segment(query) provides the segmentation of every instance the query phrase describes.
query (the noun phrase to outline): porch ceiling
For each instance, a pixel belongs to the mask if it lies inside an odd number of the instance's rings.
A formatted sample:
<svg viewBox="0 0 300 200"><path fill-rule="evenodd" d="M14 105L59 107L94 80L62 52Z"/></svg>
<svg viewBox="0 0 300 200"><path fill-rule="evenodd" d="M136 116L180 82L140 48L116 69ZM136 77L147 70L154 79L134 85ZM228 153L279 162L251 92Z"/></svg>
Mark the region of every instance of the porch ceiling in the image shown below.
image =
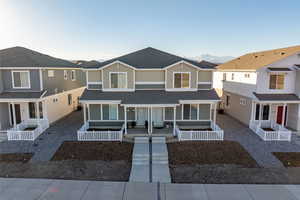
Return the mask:
<svg viewBox="0 0 300 200"><path fill-rule="evenodd" d="M169 92L162 90L138 90L134 92L105 92L94 90L88 90L86 89L79 100L84 101L115 101L119 100L123 104L178 104L180 100L195 100L212 101L216 101L220 100L218 96L214 90L203 90L191 92Z"/></svg>
<svg viewBox="0 0 300 200"><path fill-rule="evenodd" d="M300 99L297 95L293 94L259 94L254 92L253 94L254 94L258 101L262 101L275 102L283 102L281 103L288 102L296 102L300 103Z"/></svg>

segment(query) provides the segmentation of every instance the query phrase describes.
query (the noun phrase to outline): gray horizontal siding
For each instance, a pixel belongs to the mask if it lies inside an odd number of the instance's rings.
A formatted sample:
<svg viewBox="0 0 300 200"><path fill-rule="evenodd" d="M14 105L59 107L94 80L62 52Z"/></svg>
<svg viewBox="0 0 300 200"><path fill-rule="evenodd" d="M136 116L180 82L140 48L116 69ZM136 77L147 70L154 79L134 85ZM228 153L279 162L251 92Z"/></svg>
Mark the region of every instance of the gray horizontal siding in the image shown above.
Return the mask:
<svg viewBox="0 0 300 200"><path fill-rule="evenodd" d="M101 90L102 88L102 84L89 84L88 87L88 89L97 90Z"/></svg>
<svg viewBox="0 0 300 200"><path fill-rule="evenodd" d="M137 90L150 89L165 89L165 84L136 84L135 87Z"/></svg>
<svg viewBox="0 0 300 200"><path fill-rule="evenodd" d="M211 89L212 87L212 85L210 84L198 84L198 89Z"/></svg>

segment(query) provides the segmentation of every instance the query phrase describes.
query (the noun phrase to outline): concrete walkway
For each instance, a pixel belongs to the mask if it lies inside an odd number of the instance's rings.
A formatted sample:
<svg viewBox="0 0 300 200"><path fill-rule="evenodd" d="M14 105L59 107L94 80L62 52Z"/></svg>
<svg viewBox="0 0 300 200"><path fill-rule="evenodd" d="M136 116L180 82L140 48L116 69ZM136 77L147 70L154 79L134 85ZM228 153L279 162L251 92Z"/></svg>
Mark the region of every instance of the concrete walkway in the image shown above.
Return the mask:
<svg viewBox="0 0 300 200"><path fill-rule="evenodd" d="M53 180L47 179L10 179L0 178L0 200L34 200L63 200L67 199L78 200L93 200L97 199L118 200L199 200L300 200L300 185L213 185L191 184L169 184L147 183L104 182L92 181Z"/></svg>
<svg viewBox="0 0 300 200"><path fill-rule="evenodd" d="M134 146L132 158L132 167L130 177L130 182L150 182L150 159L149 142L149 138L147 137L135 137L134 144Z"/></svg>
<svg viewBox="0 0 300 200"><path fill-rule="evenodd" d="M169 183L171 183L171 178L169 168L168 158L168 154L166 142L166 138L164 137L152 137L152 166L151 164L152 170L152 182Z"/></svg>

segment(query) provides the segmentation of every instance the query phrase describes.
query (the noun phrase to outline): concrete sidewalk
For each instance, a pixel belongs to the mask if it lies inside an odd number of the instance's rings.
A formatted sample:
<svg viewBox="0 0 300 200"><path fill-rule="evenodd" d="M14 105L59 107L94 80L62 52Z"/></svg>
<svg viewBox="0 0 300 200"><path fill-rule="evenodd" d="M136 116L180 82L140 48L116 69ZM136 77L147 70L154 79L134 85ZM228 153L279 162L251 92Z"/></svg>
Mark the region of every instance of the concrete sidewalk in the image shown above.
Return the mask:
<svg viewBox="0 0 300 200"><path fill-rule="evenodd" d="M87 181L61 180L39 179L12 179L0 178L0 200L21 200L31 200L35 199L40 200L64 200L68 199L77 200L93 200L97 199L118 200L184 200L242 200L300 200L300 185L215 185L211 184L207 185L199 184L169 184L147 183L113 182Z"/></svg>

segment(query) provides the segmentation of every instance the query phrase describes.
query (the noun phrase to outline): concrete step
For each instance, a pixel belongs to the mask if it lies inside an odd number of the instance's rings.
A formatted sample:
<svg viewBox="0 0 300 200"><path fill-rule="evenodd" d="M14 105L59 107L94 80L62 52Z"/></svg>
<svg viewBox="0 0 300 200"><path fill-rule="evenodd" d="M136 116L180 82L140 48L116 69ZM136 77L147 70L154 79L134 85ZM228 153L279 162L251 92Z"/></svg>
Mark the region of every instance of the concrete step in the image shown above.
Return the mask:
<svg viewBox="0 0 300 200"><path fill-rule="evenodd" d="M135 137L134 140L135 143L145 143L149 144L149 137Z"/></svg>
<svg viewBox="0 0 300 200"><path fill-rule="evenodd" d="M165 144L166 142L166 137L152 137L152 143L161 143Z"/></svg>
<svg viewBox="0 0 300 200"><path fill-rule="evenodd" d="M149 165L133 165L132 167L130 176L129 181L132 182L150 182L149 173Z"/></svg>
<svg viewBox="0 0 300 200"><path fill-rule="evenodd" d="M152 182L169 183L171 183L171 178L169 170L169 168L168 164L157 164L153 163L152 166Z"/></svg>

